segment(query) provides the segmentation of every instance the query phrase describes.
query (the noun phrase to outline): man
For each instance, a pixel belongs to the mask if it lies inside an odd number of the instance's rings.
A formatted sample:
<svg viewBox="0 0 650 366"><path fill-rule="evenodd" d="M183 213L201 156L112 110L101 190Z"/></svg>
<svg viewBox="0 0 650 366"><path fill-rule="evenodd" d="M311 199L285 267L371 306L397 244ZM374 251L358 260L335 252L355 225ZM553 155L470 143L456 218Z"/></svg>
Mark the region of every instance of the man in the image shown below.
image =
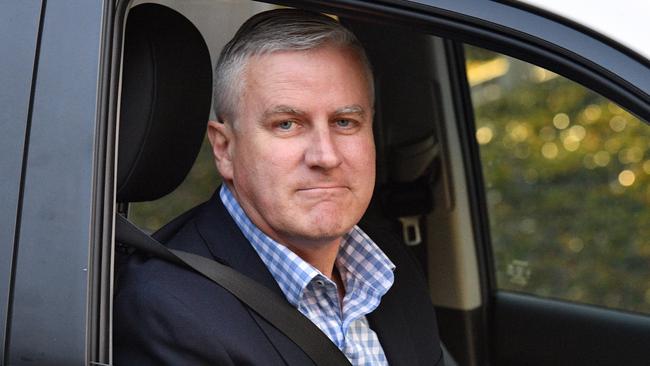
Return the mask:
<svg viewBox="0 0 650 366"><path fill-rule="evenodd" d="M218 260L277 292L321 329L354 365L429 365L442 364L434 312L415 264L389 235L370 229L370 236L383 239L379 246L357 225L369 205L375 180L375 154L372 130L373 102L373 79L365 53L354 36L334 20L324 15L289 9L260 13L247 21L221 53L215 76L215 105L218 121L209 121L208 132L216 164L224 183L212 199L203 205L167 245ZM191 271L160 260L133 257L126 270L116 297L115 364L226 365L308 365L311 361L294 343L217 285Z"/></svg>

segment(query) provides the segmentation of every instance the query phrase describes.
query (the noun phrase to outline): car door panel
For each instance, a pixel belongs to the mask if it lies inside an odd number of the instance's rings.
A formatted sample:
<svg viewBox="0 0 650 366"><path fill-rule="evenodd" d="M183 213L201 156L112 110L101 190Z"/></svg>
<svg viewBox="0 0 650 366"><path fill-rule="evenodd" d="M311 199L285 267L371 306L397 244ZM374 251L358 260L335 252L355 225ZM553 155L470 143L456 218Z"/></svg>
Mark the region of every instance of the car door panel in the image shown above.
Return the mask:
<svg viewBox="0 0 650 366"><path fill-rule="evenodd" d="M648 340L650 340L650 317L639 314L638 315L595 307L545 299L513 293L500 292L495 295L493 327L495 364L500 365L602 365L647 365L648 357Z"/></svg>
<svg viewBox="0 0 650 366"><path fill-rule="evenodd" d="M9 331L7 337L6 363L12 365L35 364L86 364L86 345L89 271L91 232L93 226L92 201L93 196L95 144L98 113L98 86L101 50L103 3L83 1L52 1L45 6L32 109L30 134L24 180L24 193L19 217L20 227L15 264L15 272Z"/></svg>
<svg viewBox="0 0 650 366"><path fill-rule="evenodd" d="M0 242L0 360L4 359L5 336L14 253L14 241L16 233L16 222L19 205L24 147L29 127L28 120L30 109L30 97L34 60L37 47L41 1L0 2L0 52L3 62L0 72L0 83L3 87L0 93L0 171Z"/></svg>

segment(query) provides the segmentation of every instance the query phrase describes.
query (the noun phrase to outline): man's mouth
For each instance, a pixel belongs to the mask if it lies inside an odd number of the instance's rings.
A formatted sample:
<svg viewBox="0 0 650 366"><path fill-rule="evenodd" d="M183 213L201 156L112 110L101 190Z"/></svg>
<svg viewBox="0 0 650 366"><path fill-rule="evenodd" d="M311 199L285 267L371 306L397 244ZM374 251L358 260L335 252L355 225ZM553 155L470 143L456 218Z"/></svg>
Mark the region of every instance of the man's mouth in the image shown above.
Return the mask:
<svg viewBox="0 0 650 366"><path fill-rule="evenodd" d="M316 186L311 186L298 189L301 190L305 190L324 189L340 189L347 188L346 186L342 185L320 185Z"/></svg>
<svg viewBox="0 0 650 366"><path fill-rule="evenodd" d="M349 190L349 187L342 185L320 185L316 186L311 186L303 188L298 189L297 192L305 193L310 194L333 194L342 193Z"/></svg>

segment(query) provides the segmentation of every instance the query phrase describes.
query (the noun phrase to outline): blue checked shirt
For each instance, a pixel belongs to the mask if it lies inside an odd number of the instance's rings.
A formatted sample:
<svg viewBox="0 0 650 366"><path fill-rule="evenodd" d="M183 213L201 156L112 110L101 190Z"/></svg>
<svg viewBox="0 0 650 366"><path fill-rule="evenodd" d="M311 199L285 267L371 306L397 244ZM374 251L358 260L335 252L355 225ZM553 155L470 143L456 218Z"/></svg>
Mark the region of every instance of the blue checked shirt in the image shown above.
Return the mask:
<svg viewBox="0 0 650 366"><path fill-rule="evenodd" d="M370 329L366 316L379 305L381 297L387 292L394 282L394 265L374 242L357 226L344 236L335 264L345 285L345 295L341 308L336 284L290 250L267 236L252 223L224 183L220 191L221 200L245 236L257 252L273 276L289 302L321 329L342 351L353 365L387 365L387 359L375 332Z"/></svg>

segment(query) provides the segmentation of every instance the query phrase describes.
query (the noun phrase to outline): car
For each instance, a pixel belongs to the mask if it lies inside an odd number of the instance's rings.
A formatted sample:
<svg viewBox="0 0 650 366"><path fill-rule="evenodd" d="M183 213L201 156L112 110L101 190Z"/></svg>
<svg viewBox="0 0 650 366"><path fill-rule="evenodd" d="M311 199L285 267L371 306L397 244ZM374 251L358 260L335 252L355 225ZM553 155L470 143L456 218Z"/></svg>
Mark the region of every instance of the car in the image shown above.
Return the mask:
<svg viewBox="0 0 650 366"><path fill-rule="evenodd" d="M628 34L618 35L603 22L580 24L582 12L558 10L541 1L434 0L233 2L225 0L159 1L188 18L201 32L214 62L220 48L244 19L259 11L277 6L292 6L331 14L352 29L366 47L377 78L375 133L378 160L376 194L368 215L383 221L412 251L427 278L443 341L459 365L647 365L650 354L650 224L650 48ZM121 86L126 34L131 8L150 5L145 1L30 1L0 3L0 186L0 365L112 365L112 302L121 249L114 239L114 215L119 211L146 230L153 231L209 195L219 183L205 146L184 184L156 202L116 202L121 111L126 93Z"/></svg>

